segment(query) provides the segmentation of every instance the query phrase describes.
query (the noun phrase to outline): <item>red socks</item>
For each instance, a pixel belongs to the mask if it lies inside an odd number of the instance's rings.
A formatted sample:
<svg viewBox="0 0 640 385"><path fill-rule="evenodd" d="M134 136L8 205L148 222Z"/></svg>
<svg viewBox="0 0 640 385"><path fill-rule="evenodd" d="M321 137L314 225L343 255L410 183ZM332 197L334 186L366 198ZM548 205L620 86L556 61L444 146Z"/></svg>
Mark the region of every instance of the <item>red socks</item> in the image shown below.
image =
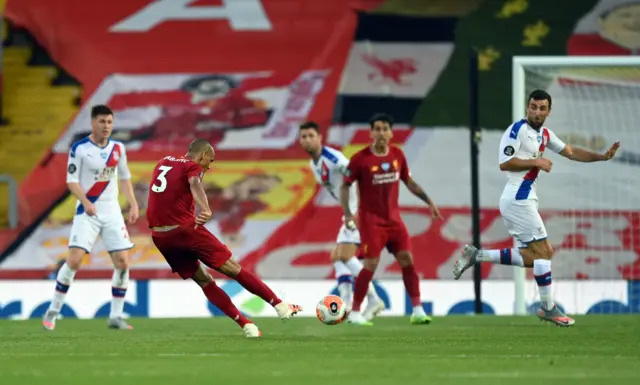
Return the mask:
<svg viewBox="0 0 640 385"><path fill-rule="evenodd" d="M234 279L244 287L245 289L263 299L264 301L273 306L277 305L282 302L269 287L256 276L252 273L243 269L239 273Z"/></svg>
<svg viewBox="0 0 640 385"><path fill-rule="evenodd" d="M366 268L363 268L360 272L356 278L354 286L354 293L353 298L352 311L359 312L362 303L366 295L371 281L373 277L374 273Z"/></svg>
<svg viewBox="0 0 640 385"><path fill-rule="evenodd" d="M215 282L211 282L202 289L208 300L222 311L226 315L232 319L242 327L244 327L246 323L251 323L239 310L233 303L230 298L221 288L217 286Z"/></svg>
<svg viewBox="0 0 640 385"><path fill-rule="evenodd" d="M405 288L410 298L413 307L421 305L420 293L419 278L415 269L414 264L402 268L402 275Z"/></svg>

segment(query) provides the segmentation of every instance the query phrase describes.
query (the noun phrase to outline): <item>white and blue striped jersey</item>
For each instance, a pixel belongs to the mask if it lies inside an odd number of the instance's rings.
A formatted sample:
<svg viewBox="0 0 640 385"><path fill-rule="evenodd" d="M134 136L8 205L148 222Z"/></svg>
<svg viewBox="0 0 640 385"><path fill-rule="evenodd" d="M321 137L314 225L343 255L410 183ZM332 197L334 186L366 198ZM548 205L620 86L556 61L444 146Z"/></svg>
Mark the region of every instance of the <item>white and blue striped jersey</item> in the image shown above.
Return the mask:
<svg viewBox="0 0 640 385"><path fill-rule="evenodd" d="M339 151L323 145L321 155L317 162L310 160L310 166L313 171L317 183L323 186L335 199L339 201L339 193L349 162L349 160ZM349 206L352 213L357 213L358 207L358 198L355 183L350 188Z"/></svg>
<svg viewBox="0 0 640 385"><path fill-rule="evenodd" d="M500 145L499 162L501 164L508 161L513 158L524 159L534 159L541 158L547 148L552 151L558 153L564 149L565 145L552 131L545 127L541 127L539 131L529 126L525 118L512 124L503 134ZM506 171L508 180L502 194L501 199L527 200L537 200L536 187L536 182L540 169L535 168L527 171L516 172Z"/></svg>
<svg viewBox="0 0 640 385"><path fill-rule="evenodd" d="M95 204L98 212L109 212L113 209L120 216L120 207L118 201L119 190L117 180L127 180L131 178L124 145L118 141L109 140L104 147L98 146L87 137L74 143L69 153L66 183L78 183L90 201ZM76 214L84 213L84 208L78 201L77 205Z"/></svg>

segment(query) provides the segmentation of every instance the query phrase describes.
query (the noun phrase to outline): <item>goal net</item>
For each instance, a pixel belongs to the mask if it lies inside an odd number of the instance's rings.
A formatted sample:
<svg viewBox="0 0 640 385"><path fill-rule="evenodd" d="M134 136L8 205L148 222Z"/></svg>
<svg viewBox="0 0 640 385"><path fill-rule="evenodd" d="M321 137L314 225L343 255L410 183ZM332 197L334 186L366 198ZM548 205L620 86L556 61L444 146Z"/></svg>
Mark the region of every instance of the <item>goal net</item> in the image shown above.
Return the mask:
<svg viewBox="0 0 640 385"><path fill-rule="evenodd" d="M545 222L550 242L556 251L553 261L554 297L570 313L617 313L640 312L640 57L515 57L513 61L513 121L524 118L528 94L535 89L545 89L553 98L551 113L545 125L559 136L565 143L603 153L616 141L621 141L621 147L615 159L609 162L583 163L569 161L554 154L544 154L554 163L551 173L542 173L538 181L539 209ZM520 269L515 273L516 293L516 315L532 311L530 298L537 298L537 287L531 279L531 272Z"/></svg>

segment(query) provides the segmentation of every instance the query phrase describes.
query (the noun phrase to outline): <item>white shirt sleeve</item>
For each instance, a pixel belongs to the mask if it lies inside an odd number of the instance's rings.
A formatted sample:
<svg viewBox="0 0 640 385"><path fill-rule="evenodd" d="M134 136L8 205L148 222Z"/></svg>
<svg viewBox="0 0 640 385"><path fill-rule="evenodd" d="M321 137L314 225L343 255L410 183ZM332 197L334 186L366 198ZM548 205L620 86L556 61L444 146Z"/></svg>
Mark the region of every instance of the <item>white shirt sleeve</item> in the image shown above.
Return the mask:
<svg viewBox="0 0 640 385"><path fill-rule="evenodd" d="M512 159L520 148L521 144L519 137L522 130L515 132L510 126L505 132L502 137L500 144L499 157L499 164L502 164Z"/></svg>
<svg viewBox="0 0 640 385"><path fill-rule="evenodd" d="M557 137L555 133L549 129L547 127L547 131L549 135L549 139L547 144L547 148L552 151L556 153L560 153L565 147L566 146L564 142Z"/></svg>
<svg viewBox="0 0 640 385"><path fill-rule="evenodd" d="M346 158L343 153L339 152L336 152L336 156L338 160L337 165L336 165L339 171L343 176L347 175L348 171L347 171L349 163L349 159Z"/></svg>
<svg viewBox="0 0 640 385"><path fill-rule="evenodd" d="M131 175L130 171L128 167L128 162L125 147L123 144L119 143L120 149L120 159L117 166L118 174L118 180L131 180Z"/></svg>
<svg viewBox="0 0 640 385"><path fill-rule="evenodd" d="M67 169L66 183L79 183L80 181L79 175L80 175L82 164L82 150L79 146L71 149L69 153Z"/></svg>

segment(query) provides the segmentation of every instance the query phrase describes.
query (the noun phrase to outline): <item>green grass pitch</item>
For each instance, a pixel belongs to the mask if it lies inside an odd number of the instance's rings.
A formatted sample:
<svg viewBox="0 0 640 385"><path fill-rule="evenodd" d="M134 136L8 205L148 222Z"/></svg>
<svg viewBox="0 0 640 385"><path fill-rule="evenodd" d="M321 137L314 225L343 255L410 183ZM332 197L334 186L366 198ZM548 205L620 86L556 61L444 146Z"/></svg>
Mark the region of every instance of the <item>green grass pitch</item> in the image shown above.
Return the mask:
<svg viewBox="0 0 640 385"><path fill-rule="evenodd" d="M566 384L640 384L640 316L616 316L578 316L573 328L559 328L530 317L463 316L437 317L431 325L411 326L406 318L378 318L373 327L358 327L346 324L326 327L314 318L299 318L283 322L277 319L255 319L263 334L262 339L245 339L237 326L227 318L197 319L132 319L133 331L107 330L105 320L60 320L55 332L41 330L40 320L20 321L0 321L0 384L13 385L47 384L56 385L234 384L294 384L368 384L519 384L561 383Z"/></svg>

